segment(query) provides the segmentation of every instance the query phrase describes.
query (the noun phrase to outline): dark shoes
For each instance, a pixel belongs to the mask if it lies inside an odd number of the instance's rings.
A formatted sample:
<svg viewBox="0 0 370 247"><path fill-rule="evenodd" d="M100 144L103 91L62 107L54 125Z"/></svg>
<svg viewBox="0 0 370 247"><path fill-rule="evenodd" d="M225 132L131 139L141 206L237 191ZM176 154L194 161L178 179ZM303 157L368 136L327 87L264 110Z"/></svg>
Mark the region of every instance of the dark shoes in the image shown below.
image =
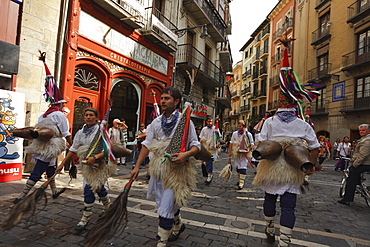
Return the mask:
<svg viewBox="0 0 370 247"><path fill-rule="evenodd" d="M59 197L59 195L60 195L66 191L66 188L62 188L62 189L57 192L57 193L52 195L52 198L55 199Z"/></svg>
<svg viewBox="0 0 370 247"><path fill-rule="evenodd" d="M244 187L238 186L237 190L242 190L243 188Z"/></svg>
<svg viewBox="0 0 370 247"><path fill-rule="evenodd" d="M345 205L350 206L350 202L346 201L343 199L341 200L339 200L338 203Z"/></svg>
<svg viewBox="0 0 370 247"><path fill-rule="evenodd" d="M16 204L20 202L22 200L18 198L16 198L15 200L14 198L13 204Z"/></svg>
<svg viewBox="0 0 370 247"><path fill-rule="evenodd" d="M266 227L265 232L267 238L267 242L270 244L273 244L275 241L275 234L272 234L267 232L267 228Z"/></svg>
<svg viewBox="0 0 370 247"><path fill-rule="evenodd" d="M75 231L80 232L85 230L87 225L78 225L75 227Z"/></svg>
<svg viewBox="0 0 370 247"><path fill-rule="evenodd" d="M185 224L182 224L180 229L178 233L179 234L175 234L172 232L168 239L168 242L172 242L177 240L182 232L186 229L186 228Z"/></svg>
<svg viewBox="0 0 370 247"><path fill-rule="evenodd" d="M310 183L306 180L304 180L303 184L304 186L308 186L309 184Z"/></svg>

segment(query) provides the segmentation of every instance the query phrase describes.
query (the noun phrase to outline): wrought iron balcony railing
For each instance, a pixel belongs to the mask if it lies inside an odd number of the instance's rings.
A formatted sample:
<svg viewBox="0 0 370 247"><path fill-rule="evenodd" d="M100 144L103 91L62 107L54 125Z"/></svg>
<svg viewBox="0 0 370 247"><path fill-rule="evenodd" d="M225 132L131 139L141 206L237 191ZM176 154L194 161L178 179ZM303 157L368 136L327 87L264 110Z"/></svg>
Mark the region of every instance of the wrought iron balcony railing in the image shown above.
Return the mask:
<svg viewBox="0 0 370 247"><path fill-rule="evenodd" d="M269 86L272 87L278 86L280 81L279 76L280 75L276 75L272 77L269 79Z"/></svg>
<svg viewBox="0 0 370 247"><path fill-rule="evenodd" d="M242 91L242 95L249 93L250 93L251 89L250 91L250 87L246 87L248 88L244 88Z"/></svg>
<svg viewBox="0 0 370 247"><path fill-rule="evenodd" d="M183 44L178 46L178 49L176 53L176 64L179 66L183 65L190 68L196 68L200 66L200 73L199 75L203 78L198 78L212 86L219 87L223 85L225 78L224 73L211 61L207 58L198 50L190 44Z"/></svg>
<svg viewBox="0 0 370 247"><path fill-rule="evenodd" d="M363 47L342 56L343 58L343 62L342 60L343 66L342 71L347 71L352 69L355 68L366 65L369 65L370 61L370 48L368 47Z"/></svg>
<svg viewBox="0 0 370 247"><path fill-rule="evenodd" d="M328 23L322 25L322 27L321 27L316 30L312 32L312 41L311 45L315 46L322 43L327 40L331 37L330 30L330 22L326 22Z"/></svg>
<svg viewBox="0 0 370 247"><path fill-rule="evenodd" d="M351 112L362 111L366 111L370 110L370 97L359 97L361 98L356 97L353 95L348 95L350 96L346 96L344 100L342 101L341 108L340 112L350 113Z"/></svg>
<svg viewBox="0 0 370 247"><path fill-rule="evenodd" d="M246 112L250 110L250 106L248 105L243 105L245 106L241 106L240 111L240 112L244 113L242 112Z"/></svg>
<svg viewBox="0 0 370 247"><path fill-rule="evenodd" d="M332 76L327 73L330 71L331 63L325 63L308 71L308 82L312 82L314 80L318 79L322 79L331 77Z"/></svg>
<svg viewBox="0 0 370 247"><path fill-rule="evenodd" d="M348 8L348 16L347 23L354 24L359 22L370 16L370 1L358 0L355 3L351 4Z"/></svg>

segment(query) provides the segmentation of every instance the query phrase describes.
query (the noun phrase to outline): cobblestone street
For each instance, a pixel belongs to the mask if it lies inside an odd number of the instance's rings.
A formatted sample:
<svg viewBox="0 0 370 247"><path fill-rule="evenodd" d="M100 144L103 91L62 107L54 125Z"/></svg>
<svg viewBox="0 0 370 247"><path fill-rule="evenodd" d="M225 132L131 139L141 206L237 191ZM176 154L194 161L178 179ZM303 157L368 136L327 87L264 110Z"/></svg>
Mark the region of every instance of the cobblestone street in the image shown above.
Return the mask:
<svg viewBox="0 0 370 247"><path fill-rule="evenodd" d="M180 239L168 246L270 246L265 239L263 212L262 214L263 192L251 184L254 176L254 170L248 167L246 183L243 190L236 190L236 181L237 177L235 171L230 181L226 182L217 176L227 162L226 153L222 153L220 159L214 163L215 177L210 185L205 185L199 165L199 169L197 188L189 202L188 206L182 209L182 218L188 229L181 234ZM313 246L317 247L326 246L370 246L370 237L368 233L370 218L370 209L366 204L364 199L357 196L351 206L345 206L338 203L341 174L334 171L334 161L328 161L323 164L325 170L310 176L308 193L299 196L296 211L297 218L292 238L292 246ZM0 232L0 246L83 246L84 233L78 236L74 229L82 214L83 203L82 176L78 173L78 179L71 182L75 186L68 186L69 176L66 174L57 176L57 187L68 187L67 191L54 201L48 194L48 203L46 208L37 214L37 218L27 226L23 220L18 226L4 232ZM128 226L122 235L107 242L105 246L156 246L157 218L155 201L146 199L147 183L146 170L141 168L138 180L134 182L129 194L128 204L129 218ZM25 183L27 176L23 176L22 181L4 183L0 184L1 205L0 220L7 214L12 206L12 202ZM119 166L118 174L109 179L109 194L113 200L119 195L128 179L133 164L128 162L127 166ZM93 216L88 228L96 221L102 209L102 204L96 201ZM42 208L43 203L39 203L37 208ZM274 222L279 222L278 216Z"/></svg>

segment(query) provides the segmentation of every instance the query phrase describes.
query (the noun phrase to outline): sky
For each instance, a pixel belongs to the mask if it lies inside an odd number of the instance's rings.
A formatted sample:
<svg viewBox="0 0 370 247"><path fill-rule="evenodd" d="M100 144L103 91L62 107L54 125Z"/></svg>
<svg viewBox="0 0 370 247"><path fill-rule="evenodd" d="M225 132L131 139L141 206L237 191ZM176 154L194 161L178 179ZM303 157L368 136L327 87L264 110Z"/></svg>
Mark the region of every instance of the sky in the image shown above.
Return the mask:
<svg viewBox="0 0 370 247"><path fill-rule="evenodd" d="M231 48L233 61L233 65L242 59L242 55L239 51L243 46L249 39L251 35L267 16L276 5L280 1L276 0L234 0L230 3L230 7L232 22L232 33L229 37Z"/></svg>

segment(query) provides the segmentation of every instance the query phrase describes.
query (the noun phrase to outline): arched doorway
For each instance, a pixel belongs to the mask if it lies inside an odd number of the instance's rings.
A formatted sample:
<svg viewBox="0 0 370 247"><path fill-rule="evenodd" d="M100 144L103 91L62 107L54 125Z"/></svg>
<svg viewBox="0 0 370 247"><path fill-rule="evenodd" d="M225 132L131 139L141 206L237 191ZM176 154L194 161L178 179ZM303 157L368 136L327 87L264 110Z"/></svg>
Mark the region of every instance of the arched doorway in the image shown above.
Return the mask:
<svg viewBox="0 0 370 247"><path fill-rule="evenodd" d="M80 68L75 69L74 85L73 90L72 98L73 106L73 115L72 136L80 129L81 129L84 123L83 110L88 107L94 107L99 109L98 103L99 101L99 92L102 79L95 73L91 69L85 68Z"/></svg>
<svg viewBox="0 0 370 247"><path fill-rule="evenodd" d="M132 79L123 77L118 77L120 78L115 78L112 82L112 90L110 96L113 101L113 105L111 106L111 110L109 120L110 124L116 118L121 120L125 120L126 124L128 127L128 141L131 142L135 141L135 134L138 128L139 124L139 120L141 103L141 99L142 91L138 84Z"/></svg>

